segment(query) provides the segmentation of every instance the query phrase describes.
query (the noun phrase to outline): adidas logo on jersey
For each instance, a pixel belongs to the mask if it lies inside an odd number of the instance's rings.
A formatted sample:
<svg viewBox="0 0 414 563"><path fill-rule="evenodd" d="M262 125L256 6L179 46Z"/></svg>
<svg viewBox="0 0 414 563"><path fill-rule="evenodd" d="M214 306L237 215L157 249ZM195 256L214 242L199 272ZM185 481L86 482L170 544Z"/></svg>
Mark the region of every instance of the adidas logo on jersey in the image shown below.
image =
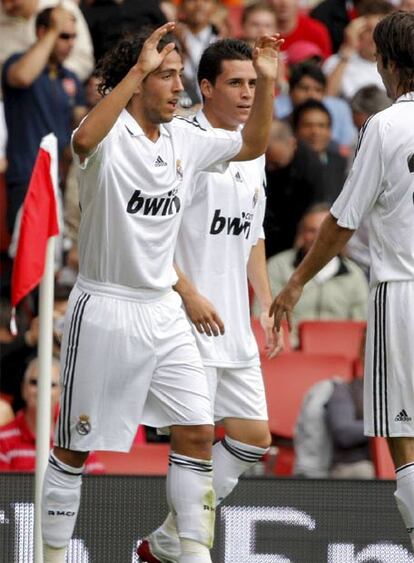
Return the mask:
<svg viewBox="0 0 414 563"><path fill-rule="evenodd" d="M410 417L409 417L405 409L402 409L399 414L395 417L395 422L409 422L413 419Z"/></svg>
<svg viewBox="0 0 414 563"><path fill-rule="evenodd" d="M167 166L167 163L163 161L164 160L160 157L162 156L158 156L154 164L155 166L156 167Z"/></svg>
<svg viewBox="0 0 414 563"><path fill-rule="evenodd" d="M235 178L237 182L243 182L242 178L238 170L235 175Z"/></svg>
<svg viewBox="0 0 414 563"><path fill-rule="evenodd" d="M229 235L244 235L246 239L249 237L251 224L253 217L253 213L242 212L242 217L226 217L221 215L221 209L216 209L213 218L210 229L210 234L215 235L220 234L224 230Z"/></svg>
<svg viewBox="0 0 414 563"><path fill-rule="evenodd" d="M169 215L173 215L179 212L181 205L180 199L177 195L177 190L175 189L168 192L167 197L145 197L141 194L141 190L135 190L127 205L126 211L130 214L135 214L139 212L144 215L153 215L151 216L159 215L164 216Z"/></svg>

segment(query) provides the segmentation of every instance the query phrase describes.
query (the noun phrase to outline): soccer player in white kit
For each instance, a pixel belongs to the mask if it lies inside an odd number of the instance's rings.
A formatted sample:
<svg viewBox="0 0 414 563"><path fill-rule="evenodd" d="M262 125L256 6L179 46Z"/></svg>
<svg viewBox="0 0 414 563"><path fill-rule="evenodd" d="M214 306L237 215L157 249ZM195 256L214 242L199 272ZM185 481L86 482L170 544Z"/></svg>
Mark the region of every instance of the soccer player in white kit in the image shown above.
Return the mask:
<svg viewBox="0 0 414 563"><path fill-rule="evenodd" d="M108 93L74 132L72 143L79 174L82 216L79 235L80 273L70 298L62 346L63 392L54 448L45 475L42 504L42 528L45 563L63 562L79 508L83 465L90 449L129 451L139 422L157 427L170 426L172 430L170 464L167 480L167 496L179 533L181 550L180 563L206 563L211 561L209 551L213 538L215 502L212 480L211 450L213 427L207 384L201 361L190 326L182 310L180 296L171 289L177 280L173 264L174 248L188 189L196 172L230 159L255 159L265 151L270 127L273 91L277 74L278 38L259 38L254 54L258 85L250 119L242 133L214 130L207 134L195 125L173 118L181 90L182 61L175 45L165 35L175 27L170 22L149 35L123 38L105 57L101 66L102 89Z"/></svg>
<svg viewBox="0 0 414 563"><path fill-rule="evenodd" d="M262 321L270 357L276 355L281 346L281 338L273 329L269 311L272 299L267 274L262 225L265 211L265 190L264 156L249 162L231 162L224 173L204 172L197 174L187 198L185 210L177 241L175 261L180 278L176 288L183 300L187 313L195 328L194 332L207 376L215 421L223 420L226 437L213 446L213 484L218 504L234 489L241 474L252 467L266 453L271 441L267 418L266 399L257 345L250 325L248 278L262 306ZM223 39L212 44L203 52L198 69L198 81L205 105L191 120L207 132L217 127L230 131L236 131L246 122L252 106L257 76L252 61L252 50L243 40ZM180 544L171 513L162 525L143 541L138 550L141 560L150 563L178 562L180 552ZM211 336L223 331L223 324L226 332L216 338Z"/></svg>
<svg viewBox="0 0 414 563"><path fill-rule="evenodd" d="M300 297L304 285L334 256L341 250L366 216L369 226L369 244L371 263L371 286L364 377L364 407L365 433L369 436L383 436L387 439L396 470L396 501L414 548L414 267L414 12L395 12L378 23L373 33L377 51L377 67L393 105L368 119L360 134L355 160L342 192L334 203L315 243L280 294L276 297L271 309L277 327L285 313L289 322L292 309Z"/></svg>

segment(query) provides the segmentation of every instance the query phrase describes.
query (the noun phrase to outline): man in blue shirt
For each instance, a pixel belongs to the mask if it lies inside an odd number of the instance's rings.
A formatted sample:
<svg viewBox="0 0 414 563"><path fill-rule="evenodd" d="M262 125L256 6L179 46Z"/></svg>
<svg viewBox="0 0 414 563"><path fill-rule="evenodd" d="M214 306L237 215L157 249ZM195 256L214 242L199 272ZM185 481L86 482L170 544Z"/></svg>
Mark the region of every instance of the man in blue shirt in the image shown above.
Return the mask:
<svg viewBox="0 0 414 563"><path fill-rule="evenodd" d="M28 51L12 55L4 64L2 75L5 114L8 133L7 153L8 166L6 177L8 204L8 226L12 230L18 210L24 199L42 137L51 132L55 133L58 140L59 158L69 145L71 132L75 123L79 121L86 111L81 84L75 74L62 66L63 61L68 57L73 47L76 36L75 20L72 15L61 7L49 8L39 13L36 20L37 41Z"/></svg>

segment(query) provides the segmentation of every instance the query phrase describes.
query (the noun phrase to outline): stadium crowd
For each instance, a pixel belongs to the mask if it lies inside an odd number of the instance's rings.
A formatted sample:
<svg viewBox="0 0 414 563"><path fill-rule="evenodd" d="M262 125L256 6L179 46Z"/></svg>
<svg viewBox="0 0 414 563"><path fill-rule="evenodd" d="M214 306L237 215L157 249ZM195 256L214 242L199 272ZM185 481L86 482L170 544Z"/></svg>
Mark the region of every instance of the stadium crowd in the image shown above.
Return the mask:
<svg viewBox="0 0 414 563"><path fill-rule="evenodd" d="M10 445L10 436L17 436L17 427L33 443L32 419L29 427L24 415L33 408L30 392L37 385L31 374L38 339L37 294L33 292L21 305L18 312L19 336L15 337L9 332L10 310L10 279L19 227L19 211L25 196L41 139L51 131L57 136L59 153L59 198L61 230L55 260L56 282L54 320L54 354L58 357L63 318L69 292L75 282L78 267L77 236L80 218L76 179L70 148L71 132L100 98L96 66L109 47L124 33L132 34L144 26L158 26L168 21L178 21L175 34L184 55L184 90L181 94L179 113L188 116L199 110L202 101L196 78L198 63L203 50L219 38L238 37L252 45L259 35L280 33L284 41L274 106L274 118L266 159L266 187L267 205L264 223L266 254L273 293L277 293L312 244L322 220L343 186L357 143L358 133L367 118L391 104L376 68L373 29L380 19L394 10L414 10L409 0L358 0L343 2L335 0L261 0L257 2L238 0L82 0L14 0L0 0L0 60L1 82L0 120L1 282L0 315L0 417L0 433L0 470L22 470L22 465L10 463L10 447L20 451L22 446ZM305 298L296 312L295 327L289 347L300 347L299 322L307 320L365 320L368 292L367 247L363 225L349 243L346 254L335 257L308 286ZM150 428L145 435L140 431L137 441L160 440ZM89 470L103 470L98 463ZM252 319L257 310L252 303Z"/></svg>

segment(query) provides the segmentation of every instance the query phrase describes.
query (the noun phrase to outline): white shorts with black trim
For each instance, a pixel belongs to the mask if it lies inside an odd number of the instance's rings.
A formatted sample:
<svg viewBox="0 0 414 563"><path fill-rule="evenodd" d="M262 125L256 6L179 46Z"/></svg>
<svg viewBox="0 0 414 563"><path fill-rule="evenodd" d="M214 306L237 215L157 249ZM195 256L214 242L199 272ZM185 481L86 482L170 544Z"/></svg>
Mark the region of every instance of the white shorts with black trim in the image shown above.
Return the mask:
<svg viewBox="0 0 414 563"><path fill-rule="evenodd" d="M134 292L98 286L84 281L78 281L71 294L66 319L61 354L61 374L63 390L55 440L57 446L78 451L100 450L129 451L139 424L160 427L174 425L192 425L213 424L206 377L192 331L181 307L181 297L174 291L146 300L134 298Z"/></svg>
<svg viewBox="0 0 414 563"><path fill-rule="evenodd" d="M205 366L211 400L214 411L214 419L217 421L226 418L236 418L256 420L268 420L267 406L263 378L260 365L254 366L235 368L228 368Z"/></svg>
<svg viewBox="0 0 414 563"><path fill-rule="evenodd" d="M369 307L364 377L364 408L365 434L369 436L400 437L414 437L414 281L394 281L380 283L371 290Z"/></svg>

